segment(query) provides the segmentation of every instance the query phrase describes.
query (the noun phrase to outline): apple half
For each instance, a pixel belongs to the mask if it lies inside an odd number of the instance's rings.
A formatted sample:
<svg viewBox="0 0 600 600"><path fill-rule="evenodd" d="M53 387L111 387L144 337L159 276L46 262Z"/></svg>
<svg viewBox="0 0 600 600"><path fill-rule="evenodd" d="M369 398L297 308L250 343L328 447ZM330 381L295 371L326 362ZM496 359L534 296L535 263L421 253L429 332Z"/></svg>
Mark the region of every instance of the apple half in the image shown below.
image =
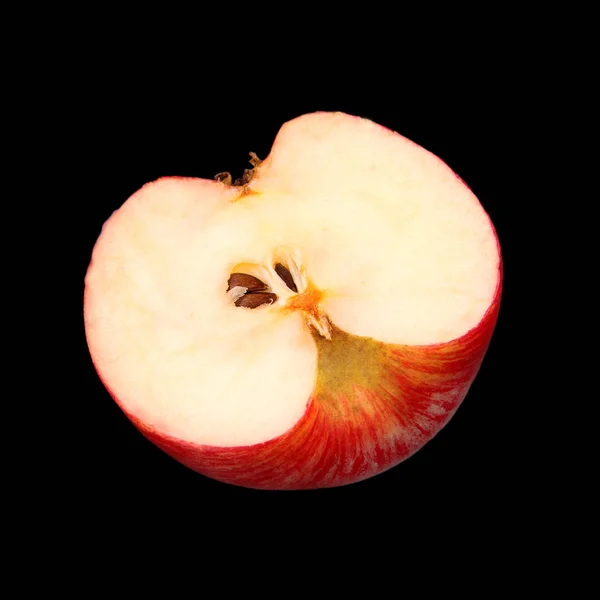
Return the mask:
<svg viewBox="0 0 600 600"><path fill-rule="evenodd" d="M106 221L95 246L85 281L84 316L88 345L97 373L124 413L149 440L184 465L218 481L259 489L304 489L339 486L363 480L398 464L422 447L447 423L464 398L480 367L498 317L503 269L500 248L492 223L474 194L444 162L408 139L368 120L339 113L313 113L283 124L266 161L252 155L252 168L234 185L226 172L215 179L165 178L146 184Z"/></svg>

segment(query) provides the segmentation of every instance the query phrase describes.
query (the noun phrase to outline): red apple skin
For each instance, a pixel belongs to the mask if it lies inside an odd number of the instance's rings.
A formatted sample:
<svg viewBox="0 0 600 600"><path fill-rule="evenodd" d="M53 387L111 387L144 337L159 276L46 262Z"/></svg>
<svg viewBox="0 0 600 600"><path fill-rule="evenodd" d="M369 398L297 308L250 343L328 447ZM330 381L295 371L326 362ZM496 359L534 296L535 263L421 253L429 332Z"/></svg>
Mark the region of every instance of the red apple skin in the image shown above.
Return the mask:
<svg viewBox="0 0 600 600"><path fill-rule="evenodd" d="M478 325L462 337L444 344L425 346L381 345L377 358L384 366L380 384L369 388L353 385L346 394L314 391L302 419L285 434L261 444L226 448L195 444L168 436L140 421L135 415L128 413L111 392L114 399L144 436L169 455L192 470L219 481L249 488L271 490L293 490L337 487L364 480L393 467L408 458L436 435L447 423L462 402L479 369L490 342L497 320L501 298L503 269L500 261L497 286L492 304Z"/></svg>

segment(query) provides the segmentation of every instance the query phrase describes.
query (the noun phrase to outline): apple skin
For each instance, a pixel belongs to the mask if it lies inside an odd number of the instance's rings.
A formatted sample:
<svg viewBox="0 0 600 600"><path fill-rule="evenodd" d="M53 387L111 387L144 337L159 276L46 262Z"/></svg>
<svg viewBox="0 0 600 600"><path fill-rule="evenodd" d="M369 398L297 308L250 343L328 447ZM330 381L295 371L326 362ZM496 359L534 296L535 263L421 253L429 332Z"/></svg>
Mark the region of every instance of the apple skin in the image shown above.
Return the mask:
<svg viewBox="0 0 600 600"><path fill-rule="evenodd" d="M500 261L497 285L492 303L479 324L460 338L444 344L424 346L385 345L374 341L373 360L379 362L381 376L374 385L367 387L346 381L342 391L316 387L302 419L285 434L261 444L225 448L195 444L172 437L154 429L126 411L104 381L106 387L128 417L144 436L170 456L191 469L215 480L248 488L270 490L293 490L337 487L361 481L391 468L408 458L430 440L444 427L461 404L478 372L490 342L498 317L502 289L503 267Z"/></svg>

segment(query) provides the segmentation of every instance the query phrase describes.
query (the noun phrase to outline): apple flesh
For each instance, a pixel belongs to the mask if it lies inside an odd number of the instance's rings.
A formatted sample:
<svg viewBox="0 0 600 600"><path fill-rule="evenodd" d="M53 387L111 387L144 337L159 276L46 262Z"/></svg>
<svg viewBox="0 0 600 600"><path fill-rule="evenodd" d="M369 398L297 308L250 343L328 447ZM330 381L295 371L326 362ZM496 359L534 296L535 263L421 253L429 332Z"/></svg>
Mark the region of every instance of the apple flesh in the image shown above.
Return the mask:
<svg viewBox="0 0 600 600"><path fill-rule="evenodd" d="M339 113L314 113L294 119L281 128L269 157L262 163L252 154L253 168L234 186L226 173L215 180L164 178L144 186L110 217L97 241L85 281L84 318L89 349L98 374L125 414L148 439L189 468L223 482L259 489L303 489L338 486L360 481L395 466L418 450L447 423L464 398L477 373L493 333L500 304L502 273L500 249L493 225L473 193L440 159L398 134L369 121Z"/></svg>

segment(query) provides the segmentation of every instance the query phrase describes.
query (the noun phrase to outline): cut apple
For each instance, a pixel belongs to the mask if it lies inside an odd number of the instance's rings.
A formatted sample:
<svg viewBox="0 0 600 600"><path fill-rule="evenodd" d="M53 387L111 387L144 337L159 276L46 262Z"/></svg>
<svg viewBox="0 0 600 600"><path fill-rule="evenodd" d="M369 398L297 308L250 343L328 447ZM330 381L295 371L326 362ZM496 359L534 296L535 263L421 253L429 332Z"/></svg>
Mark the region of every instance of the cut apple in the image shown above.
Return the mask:
<svg viewBox="0 0 600 600"><path fill-rule="evenodd" d="M339 113L313 113L284 124L266 161L252 157L252 167L235 186L226 172L214 180L166 178L147 184L110 217L97 241L85 281L84 317L88 344L97 372L123 411L148 439L188 467L224 482L261 489L301 489L345 485L378 474L412 455L445 425L467 393L488 347L499 309L502 273L500 250L494 228L474 194L441 160L407 139L368 120Z"/></svg>

